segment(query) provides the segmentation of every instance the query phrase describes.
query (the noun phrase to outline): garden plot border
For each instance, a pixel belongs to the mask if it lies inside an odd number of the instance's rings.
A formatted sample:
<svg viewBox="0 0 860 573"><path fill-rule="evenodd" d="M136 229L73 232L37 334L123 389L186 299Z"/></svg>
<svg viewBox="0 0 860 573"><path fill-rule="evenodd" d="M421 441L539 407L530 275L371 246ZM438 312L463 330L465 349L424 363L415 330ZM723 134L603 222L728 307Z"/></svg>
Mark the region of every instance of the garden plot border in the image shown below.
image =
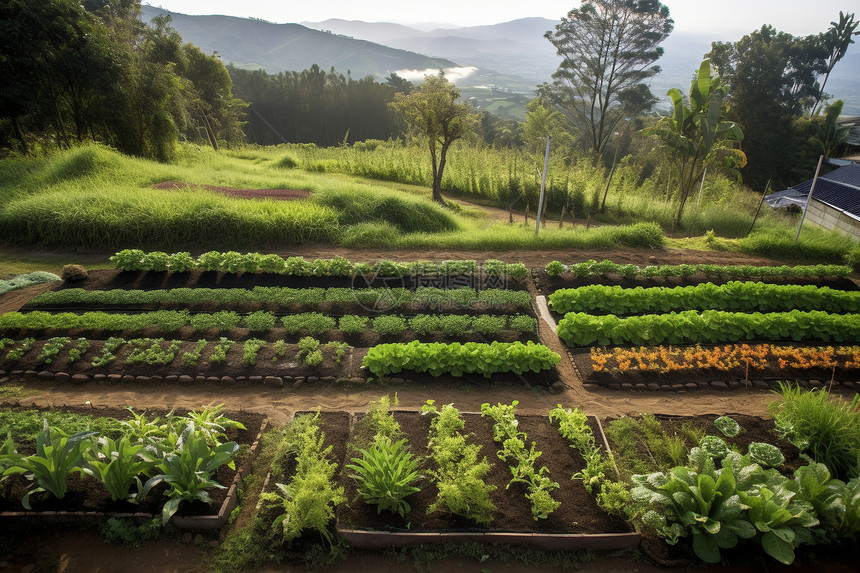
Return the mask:
<svg viewBox="0 0 860 573"><path fill-rule="evenodd" d="M625 551L638 549L642 535L631 526L629 532L621 533L575 534L493 531L459 531L391 532L346 528L337 523L335 532L352 546L363 549L379 549L387 547L402 547L446 541L463 542L498 543L521 546L547 551L572 551L586 549L597 551ZM588 415L600 432L599 439L607 453L611 452L599 416ZM462 415L476 415L480 416L480 412L461 412ZM350 412L350 424L354 423L355 412Z"/></svg>
<svg viewBox="0 0 860 573"><path fill-rule="evenodd" d="M218 510L217 514L211 515L187 516L174 515L170 521L174 526L180 529L199 530L217 530L223 527L238 504L239 498L238 490L242 487L244 476L250 472L252 464L256 456L262 435L268 426L268 417L264 416L261 422L260 428L249 449L249 456L245 463L238 468L232 482L228 488L227 496ZM96 520L101 521L109 518L126 519L134 519L140 524L160 517L160 515L142 512L128 513L123 513L92 511L16 511L14 512L0 512L0 523L8 523L16 519L35 520L47 523L71 523L86 520Z"/></svg>

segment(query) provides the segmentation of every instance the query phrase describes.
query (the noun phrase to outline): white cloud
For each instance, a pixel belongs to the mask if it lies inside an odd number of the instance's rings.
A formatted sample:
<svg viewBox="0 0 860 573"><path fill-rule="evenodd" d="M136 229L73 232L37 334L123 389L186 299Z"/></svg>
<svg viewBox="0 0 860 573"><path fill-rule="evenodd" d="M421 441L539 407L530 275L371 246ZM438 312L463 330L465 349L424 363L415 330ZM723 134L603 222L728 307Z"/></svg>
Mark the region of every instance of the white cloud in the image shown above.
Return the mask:
<svg viewBox="0 0 860 573"><path fill-rule="evenodd" d="M470 67L453 67L444 69L445 78L455 84L460 80L467 78L476 72L479 68L468 66ZM425 76L438 74L438 69L427 68L423 70L398 70L394 73L401 77L412 82L422 82Z"/></svg>

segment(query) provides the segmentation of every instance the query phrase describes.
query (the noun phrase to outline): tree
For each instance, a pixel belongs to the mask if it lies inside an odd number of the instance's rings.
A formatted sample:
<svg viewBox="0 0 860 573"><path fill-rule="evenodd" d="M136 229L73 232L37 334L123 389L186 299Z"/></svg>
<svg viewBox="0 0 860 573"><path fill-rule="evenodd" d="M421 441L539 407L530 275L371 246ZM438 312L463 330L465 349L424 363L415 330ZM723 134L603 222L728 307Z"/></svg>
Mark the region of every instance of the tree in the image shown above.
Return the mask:
<svg viewBox="0 0 860 573"><path fill-rule="evenodd" d="M434 76L426 76L423 84L408 94L397 93L389 106L400 114L414 134L426 138L432 162L432 197L434 201L445 204L441 193L441 184L448 151L452 143L461 138L474 127L475 119L471 106L467 103L457 103L461 92L441 74Z"/></svg>
<svg viewBox="0 0 860 573"><path fill-rule="evenodd" d="M813 137L808 140L810 145L821 151L825 158L831 157L833 153L847 138L850 132L850 128L843 126L839 126L838 119L841 114L844 103L842 100L837 100L826 108L824 120L822 124L818 126L818 133Z"/></svg>
<svg viewBox="0 0 860 573"><path fill-rule="evenodd" d="M718 77L711 77L710 61L706 59L701 64L696 77L692 82L687 102L679 89L673 88L668 93L673 105L673 115L661 119L652 127L645 130L646 134L657 136L661 142L661 147L674 164L679 174L679 205L674 224L679 226L686 201L707 167L712 165L732 169L744 166L747 157L737 147L744 136L740 128L734 123L722 120L721 116L725 110L725 100L728 90Z"/></svg>
<svg viewBox="0 0 860 573"><path fill-rule="evenodd" d="M540 91L545 101L564 113L570 123L582 133L585 147L597 156L603 153L608 139L621 119L649 109L656 100L644 82L658 73L661 68L653 65L664 52L658 45L672 32L674 22L669 16L669 9L656 0L583 0L581 8L570 11L545 37L552 43L563 60L553 77L553 84L542 84Z"/></svg>
<svg viewBox="0 0 860 573"><path fill-rule="evenodd" d="M831 22L831 27L825 34L826 45L831 50L827 62L827 66L813 110L813 114L815 114L820 103L824 96L824 88L831 72L837 62L843 58L850 44L855 43L851 36L860 35L860 31L855 31L860 22L854 20L854 14L845 15L840 10L839 17L839 22Z"/></svg>
<svg viewBox="0 0 860 573"><path fill-rule="evenodd" d="M744 171L744 180L753 186L764 187L769 178L778 188L794 183L792 173L799 150L791 149L794 141L802 147L803 154L807 152L806 138L795 138L793 121L811 108L819 91L817 76L825 70L824 59L826 52L819 34L798 38L765 25L734 43L714 43L708 56L724 82L731 86L729 118L742 126L745 135L744 147L749 159L749 165Z"/></svg>

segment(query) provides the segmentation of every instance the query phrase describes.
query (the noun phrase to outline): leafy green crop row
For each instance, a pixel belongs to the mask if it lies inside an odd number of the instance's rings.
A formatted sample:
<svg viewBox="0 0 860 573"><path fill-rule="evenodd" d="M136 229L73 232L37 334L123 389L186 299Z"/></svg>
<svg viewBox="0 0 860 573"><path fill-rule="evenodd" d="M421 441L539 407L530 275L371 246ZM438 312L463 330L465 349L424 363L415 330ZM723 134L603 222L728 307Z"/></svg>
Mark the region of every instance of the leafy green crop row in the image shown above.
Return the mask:
<svg viewBox="0 0 860 573"><path fill-rule="evenodd" d="M87 312L82 314L35 311L28 313L12 312L0 316L0 330L81 329L101 331L138 331L149 328L172 332L188 326L196 330L213 330L222 331L235 327L246 328L255 332L265 332L277 327L277 319L271 312L259 311L242 316L232 311L192 314L187 311L158 311L136 314L119 314L100 312ZM409 318L392 315L384 315L373 318L353 315L347 315L338 319L318 313L302 313L282 317L279 321L288 334L317 335L339 327L346 334L358 334L369 329L381 335L397 335L411 327L419 335L443 334L452 337L472 333L491 336L507 329L525 333L533 333L537 325L536 319L526 315L509 316L503 315L419 315Z"/></svg>
<svg viewBox="0 0 860 573"><path fill-rule="evenodd" d="M787 278L801 278L846 277L851 274L851 267L836 265L781 266L775 267L744 265L731 266L704 264L694 265L687 264L677 265L649 266L640 267L632 264L618 264L608 260L600 261L590 260L585 262L565 265L557 261L552 261L546 265L546 270L552 277L567 273L580 277L591 277L609 274L616 274L629 278L638 277L688 277L700 272L710 279Z"/></svg>
<svg viewBox="0 0 860 573"><path fill-rule="evenodd" d="M731 281L720 286L709 283L680 287L624 288L617 286L593 285L570 289L560 289L549 296L549 305L558 313L580 312L621 315L648 313L661 313L684 310L719 310L743 312L783 312L793 310L819 310L834 313L855 313L860 311L860 291L844 291L810 285L779 285L756 282L743 282Z"/></svg>
<svg viewBox="0 0 860 573"><path fill-rule="evenodd" d="M398 276L462 275L480 273L490 276L505 276L516 279L528 278L528 271L524 264L507 264L496 259L486 260L481 266L474 260L435 262L426 261L410 262L380 261L374 264L364 263L353 263L344 258L307 260L302 257L291 257L285 258L272 254L247 253L243 254L234 251L222 252L210 251L195 258L188 251L170 254L158 251L146 252L136 249L126 249L115 254L110 260L120 269L126 271L159 271L183 272L197 269L207 271L219 271L231 273L248 272L264 272L297 276L343 276L347 277L359 275Z"/></svg>
<svg viewBox="0 0 860 573"><path fill-rule="evenodd" d="M519 374L529 371L538 372L551 369L557 365L560 360L560 356L545 346L528 342L524 344L519 342L509 343L493 342L489 344L469 342L464 344L422 343L417 340L408 343L398 344L381 344L370 348L363 361L363 366L376 376L393 374L406 370L422 373L426 372L434 376L448 374L457 377L467 374L478 373L488 377L495 373L513 372Z"/></svg>
<svg viewBox="0 0 860 573"><path fill-rule="evenodd" d="M477 290L470 288L444 289L433 287L419 287L414 291L404 288L320 288L254 287L253 289L231 288L181 288L166 290L133 290L117 289L102 291L74 288L44 293L31 301L32 306L89 304L112 305L156 304L181 305L214 303L221 304L256 303L284 306L297 305L308 306L326 303L350 305L358 304L373 309L387 309L400 308L410 305L435 308L450 306L461 308L487 308L510 307L530 309L530 294L526 291L498 289Z"/></svg>
<svg viewBox="0 0 860 573"><path fill-rule="evenodd" d="M701 313L694 311L666 314L637 316L622 318L612 315L597 316L583 313L568 313L558 324L558 335L568 346L613 345L643 345L734 342L744 340L770 340L860 342L860 314L837 315L819 311L806 312L794 311L783 313L738 313L708 310Z"/></svg>

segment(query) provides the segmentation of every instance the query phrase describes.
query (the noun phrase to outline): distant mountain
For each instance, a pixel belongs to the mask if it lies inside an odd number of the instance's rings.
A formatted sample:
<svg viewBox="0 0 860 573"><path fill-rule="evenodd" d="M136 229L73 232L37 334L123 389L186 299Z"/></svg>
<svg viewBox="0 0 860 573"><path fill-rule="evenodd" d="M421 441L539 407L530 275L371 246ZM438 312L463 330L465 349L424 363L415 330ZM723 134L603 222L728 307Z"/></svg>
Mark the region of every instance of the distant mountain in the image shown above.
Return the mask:
<svg viewBox="0 0 860 573"><path fill-rule="evenodd" d="M466 86L497 84L493 72L503 76L514 76L515 84L502 87L532 94L536 85L548 80L558 66L559 61L554 48L543 36L546 31L553 29L555 21L543 18L526 18L494 25L437 29L425 32L406 26L387 23L372 23L332 19L321 22L304 22L306 26L320 30L325 30L402 49L454 60L464 66L478 67L479 73L457 83Z"/></svg>
<svg viewBox="0 0 860 573"><path fill-rule="evenodd" d="M560 62L553 46L544 36L559 21L542 18L526 18L494 25L425 30L393 23L374 23L336 19L298 24L275 24L263 21L222 16L191 16L171 12L174 26L186 41L192 42L208 53L217 51L224 62L246 69L263 69L271 73L287 70L303 70L315 63L325 70L333 67L344 75L349 69L354 79L370 74L381 80L392 71L413 80L443 68L472 67L477 69L449 75L461 88L463 94L479 107L509 118L523 119L524 103L533 97L537 85L550 81ZM663 71L650 82L661 108L668 109L667 91L674 86L688 92L692 76L710 48L712 39L675 31L663 43L664 55L657 63ZM836 67L825 90L845 102L845 115L860 115L860 47L854 46ZM147 21L164 10L144 5L144 17Z"/></svg>
<svg viewBox="0 0 860 573"><path fill-rule="evenodd" d="M457 63L438 57L430 57L408 51L311 29L298 24L275 24L259 20L222 16L191 16L143 5L143 19L147 22L159 14L170 14L172 25L182 36L184 41L193 43L206 53L217 52L223 61L245 69L263 69L270 73L292 70L301 71L317 64L326 71L332 67L345 75L349 70L354 78L372 75L380 79L399 69L436 69L457 67Z"/></svg>

